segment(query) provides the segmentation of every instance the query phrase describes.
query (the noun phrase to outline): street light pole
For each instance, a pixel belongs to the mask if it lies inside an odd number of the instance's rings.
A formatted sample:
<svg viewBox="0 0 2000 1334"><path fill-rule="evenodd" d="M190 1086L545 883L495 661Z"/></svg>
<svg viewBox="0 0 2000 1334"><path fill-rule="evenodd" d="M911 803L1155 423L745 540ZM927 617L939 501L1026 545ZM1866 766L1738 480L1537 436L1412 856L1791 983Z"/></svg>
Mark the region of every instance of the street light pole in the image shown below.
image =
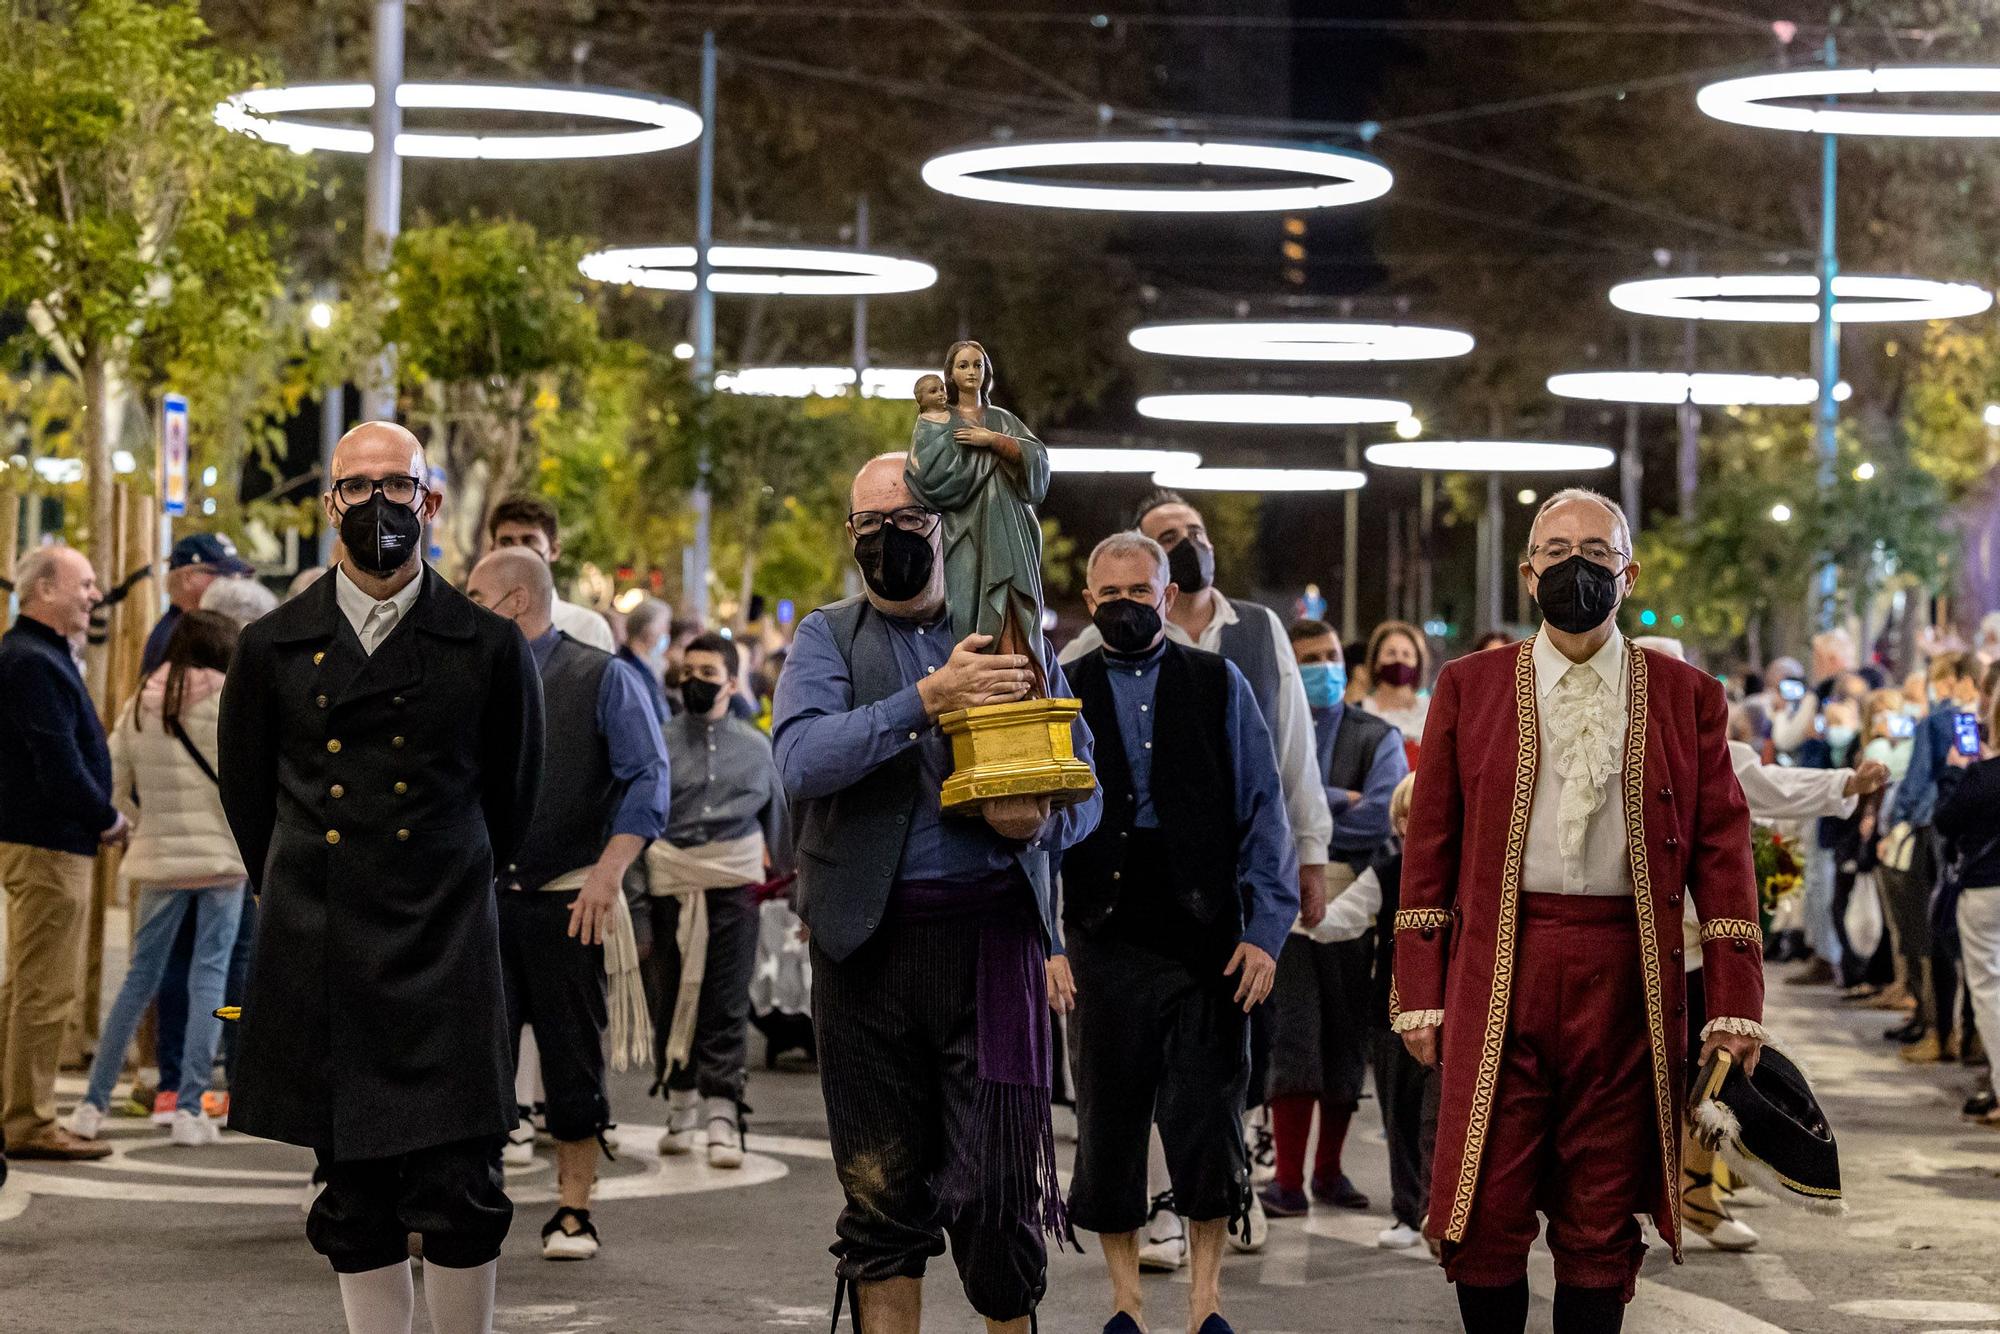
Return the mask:
<svg viewBox="0 0 2000 1334"><path fill-rule="evenodd" d="M404 0L376 0L373 12L372 51L373 100L370 115L372 141L366 177L366 261L375 272L387 272L400 228L401 186L401 160L396 148L403 122L397 98L404 71ZM362 392L361 415L364 420L394 420L397 408L397 360L394 346L384 348Z"/></svg>
<svg viewBox="0 0 2000 1334"><path fill-rule="evenodd" d="M1637 404L1628 404L1626 408L1624 434L1624 448L1621 463L1621 490L1622 506L1626 514L1631 536L1636 540L1641 521L1644 462L1641 452L1638 409ZM1628 363L1633 370L1638 369L1640 357L1640 332L1634 324L1628 331Z"/></svg>
<svg viewBox="0 0 2000 1334"><path fill-rule="evenodd" d="M869 365L868 335L868 310L867 297L863 295L855 298L853 316L853 343L852 360L856 378L855 382L857 394L863 392L862 377ZM870 241L869 198L864 194L857 199L854 237L855 249L866 252Z"/></svg>
<svg viewBox="0 0 2000 1334"><path fill-rule="evenodd" d="M1351 644L1358 636L1358 547L1359 507L1357 490L1347 490L1344 495L1343 560L1341 630L1343 641ZM1350 426L1346 441L1345 467L1353 472L1360 468L1360 446L1358 429Z"/></svg>
<svg viewBox="0 0 2000 1334"><path fill-rule="evenodd" d="M1837 136L1831 133L1822 135L1822 171L1819 252L1819 314L1815 349L1818 393L1815 409L1815 431L1818 460L1817 484L1823 501L1834 487L1838 455L1837 433L1839 409L1834 393L1839 379L1839 346L1833 287L1838 273L1837 244ZM1837 620L1837 567L1830 552L1823 553L1815 591L1815 623L1820 630L1833 629ZM1836 64L1835 40L1830 31L1825 42L1825 66L1831 70Z"/></svg>
<svg viewBox="0 0 2000 1334"><path fill-rule="evenodd" d="M693 308L693 366L696 394L701 403L697 485L690 496L694 530L689 576L684 592L690 619L705 626L709 618L709 579L711 564L711 498L708 486L710 463L707 438L707 402L713 390L715 347L715 313L710 252L713 242L713 203L715 162L716 46L713 30L703 36L701 64L700 111L702 127L698 161L695 285Z"/></svg>

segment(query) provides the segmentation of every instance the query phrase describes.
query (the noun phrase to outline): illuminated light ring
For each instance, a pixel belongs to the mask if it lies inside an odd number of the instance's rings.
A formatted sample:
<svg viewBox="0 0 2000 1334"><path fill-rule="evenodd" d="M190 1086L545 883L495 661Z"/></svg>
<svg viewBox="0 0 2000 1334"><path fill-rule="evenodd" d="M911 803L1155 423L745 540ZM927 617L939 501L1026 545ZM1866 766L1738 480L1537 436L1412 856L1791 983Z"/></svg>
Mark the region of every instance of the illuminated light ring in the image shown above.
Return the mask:
<svg viewBox="0 0 2000 1334"><path fill-rule="evenodd" d="M1393 184L1393 173L1381 160L1357 151L1326 146L1262 142L1161 139L1082 139L999 143L951 151L928 160L921 170L925 183L943 193L986 202L1095 211L1216 213L1291 212L1358 204L1383 196ZM1320 178L1328 183L1215 189L1074 184L1015 174L1052 167L1221 167Z"/></svg>
<svg viewBox="0 0 2000 1334"><path fill-rule="evenodd" d="M397 105L405 110L458 110L578 116L629 123L643 128L610 132L486 135L403 131L395 144L400 157L472 160L549 160L616 157L663 151L682 146L700 137L703 123L698 113L679 101L627 92L567 87L482 83L405 83L397 86ZM364 154L372 152L373 136L368 128L280 118L301 111L369 111L375 98L372 83L294 85L247 90L216 105L213 118L225 128L300 152L325 151Z"/></svg>
<svg viewBox="0 0 2000 1334"><path fill-rule="evenodd" d="M856 377L854 367L785 366L744 368L717 374L714 387L720 392L742 395L790 398L842 398L855 387ZM935 369L871 367L864 369L859 380L862 398L914 399L914 382L925 374L939 374Z"/></svg>
<svg viewBox="0 0 2000 1334"><path fill-rule="evenodd" d="M716 293L797 296L856 296L892 294L926 289L936 283L937 269L921 261L849 250L753 245L712 245L710 289ZM692 292L695 288L696 248L690 245L615 248L586 255L579 263L579 271L592 280L655 290Z"/></svg>
<svg viewBox="0 0 2000 1334"><path fill-rule="evenodd" d="M1305 426L1394 423L1412 414L1410 404L1399 400L1343 396L1266 393L1177 393L1142 397L1135 406L1140 414L1153 419L1212 424Z"/></svg>
<svg viewBox="0 0 2000 1334"><path fill-rule="evenodd" d="M1817 274L1763 274L1759 275L1688 275L1643 279L1618 284L1609 291L1611 304L1630 313L1671 318L1775 323L1812 324L1819 319ZM1907 277L1845 274L1834 277L1834 319L1842 324L1953 319L1978 314L1993 306L1993 294L1977 285Z"/></svg>
<svg viewBox="0 0 2000 1334"><path fill-rule="evenodd" d="M1811 377L1764 374L1633 370L1603 370L1556 374L1546 381L1549 392L1564 398L1621 403L1672 405L1689 402L1699 406L1797 406L1813 404L1818 398L1818 382ZM1836 400L1843 397L1844 381L1835 391Z"/></svg>
<svg viewBox="0 0 2000 1334"><path fill-rule="evenodd" d="M1169 468L1156 471L1152 480L1156 486L1177 490L1280 492L1323 492L1356 490L1366 486L1366 475L1358 471L1335 469L1308 469L1198 466L1187 468Z"/></svg>
<svg viewBox="0 0 2000 1334"><path fill-rule="evenodd" d="M1697 94L1697 107L1712 118L1752 127L1805 133L1921 137L1979 138L2000 137L2000 113L1863 109L1850 106L1814 107L1775 105L1775 99L1791 99L1937 93L2000 94L2000 66L1892 66L1871 68L1804 69L1729 79L1705 86Z"/></svg>
<svg viewBox="0 0 2000 1334"><path fill-rule="evenodd" d="M1559 472L1595 470L1611 466L1616 460L1613 451L1601 446L1570 443L1486 440L1441 441L1426 440L1393 442L1370 446L1365 452L1367 461L1378 466L1449 472Z"/></svg>
<svg viewBox="0 0 2000 1334"><path fill-rule="evenodd" d="M1153 473L1165 470L1186 470L1199 468L1202 456L1196 452L1146 448L1067 447L1050 445L1046 447L1051 471L1055 473Z"/></svg>
<svg viewBox="0 0 2000 1334"><path fill-rule="evenodd" d="M1475 346L1471 334L1449 328L1374 322L1293 320L1289 321L1192 321L1141 325L1128 333L1128 343L1139 351L1160 355L1270 362L1349 362L1441 359L1464 355Z"/></svg>

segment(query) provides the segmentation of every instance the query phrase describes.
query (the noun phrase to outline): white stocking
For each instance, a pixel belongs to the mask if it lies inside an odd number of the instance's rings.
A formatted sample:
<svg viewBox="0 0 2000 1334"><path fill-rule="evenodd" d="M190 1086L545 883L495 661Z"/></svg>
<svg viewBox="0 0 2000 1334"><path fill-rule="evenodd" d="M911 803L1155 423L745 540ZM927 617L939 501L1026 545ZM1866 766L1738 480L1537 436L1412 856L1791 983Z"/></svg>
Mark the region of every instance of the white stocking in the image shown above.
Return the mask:
<svg viewBox="0 0 2000 1334"><path fill-rule="evenodd" d="M491 1334L496 1292L497 1264L496 1260L471 1269L457 1269L426 1263L424 1267L424 1292L434 1334Z"/></svg>
<svg viewBox="0 0 2000 1334"><path fill-rule="evenodd" d="M343 1273L338 1275L343 1307L349 1334L411 1334L414 1296L410 1263L405 1260L388 1266L360 1273Z"/></svg>

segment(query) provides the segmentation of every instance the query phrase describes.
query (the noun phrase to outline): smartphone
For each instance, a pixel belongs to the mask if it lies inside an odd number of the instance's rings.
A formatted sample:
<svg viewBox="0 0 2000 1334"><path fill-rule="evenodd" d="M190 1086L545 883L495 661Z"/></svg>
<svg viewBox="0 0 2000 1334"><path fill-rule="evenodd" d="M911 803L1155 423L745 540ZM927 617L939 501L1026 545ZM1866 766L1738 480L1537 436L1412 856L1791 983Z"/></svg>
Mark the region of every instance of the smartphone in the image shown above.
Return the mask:
<svg viewBox="0 0 2000 1334"><path fill-rule="evenodd" d="M1978 758L1981 752L1981 739L1977 715L1961 711L1953 716L1955 746L1960 753L1969 758Z"/></svg>
<svg viewBox="0 0 2000 1334"><path fill-rule="evenodd" d="M1796 679L1787 679L1779 682L1778 689L1781 698L1791 702L1796 702L1802 699L1807 691L1804 682Z"/></svg>
<svg viewBox="0 0 2000 1334"><path fill-rule="evenodd" d="M1915 720L1907 715L1900 713L1892 713L1887 720L1888 735L1892 738L1910 738L1914 736Z"/></svg>

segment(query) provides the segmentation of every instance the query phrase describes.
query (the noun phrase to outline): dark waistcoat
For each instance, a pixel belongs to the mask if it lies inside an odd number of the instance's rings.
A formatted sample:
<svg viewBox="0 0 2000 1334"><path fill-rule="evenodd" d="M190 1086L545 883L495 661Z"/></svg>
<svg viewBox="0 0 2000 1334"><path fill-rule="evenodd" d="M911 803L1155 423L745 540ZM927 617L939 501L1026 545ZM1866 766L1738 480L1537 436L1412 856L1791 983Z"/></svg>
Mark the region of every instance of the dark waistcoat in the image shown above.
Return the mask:
<svg viewBox="0 0 2000 1334"><path fill-rule="evenodd" d="M1269 623L1274 614L1259 604L1231 599L1239 618L1235 623L1224 626L1219 637L1218 653L1236 666L1246 679L1268 729L1275 740L1278 728L1276 711L1281 672Z"/></svg>
<svg viewBox="0 0 2000 1334"><path fill-rule="evenodd" d="M1119 905L1121 893L1169 894L1178 907L1199 923L1241 922L1243 907L1237 877L1236 792L1227 718L1231 687L1227 663L1223 657L1168 641L1155 687L1151 799L1172 872L1168 885L1128 885L1125 880L1126 849L1138 808L1104 650L1089 653L1067 670L1094 737L1096 769L1105 807L1095 832L1063 854L1064 920L1086 931L1102 925Z"/></svg>
<svg viewBox="0 0 2000 1334"><path fill-rule="evenodd" d="M521 846L501 877L504 888L534 891L555 878L594 863L603 851L624 786L612 773L607 743L598 729L597 706L604 672L612 667L612 656L562 634L541 670L546 724L543 778L534 814Z"/></svg>
<svg viewBox="0 0 2000 1334"><path fill-rule="evenodd" d="M1323 784L1329 789L1363 791L1380 742L1393 730L1393 726L1352 703L1342 709L1340 721L1333 737L1325 737L1321 711L1315 711L1315 738ZM1357 872L1375 855L1380 845L1359 849L1338 849L1333 852L1337 859L1353 863Z"/></svg>

